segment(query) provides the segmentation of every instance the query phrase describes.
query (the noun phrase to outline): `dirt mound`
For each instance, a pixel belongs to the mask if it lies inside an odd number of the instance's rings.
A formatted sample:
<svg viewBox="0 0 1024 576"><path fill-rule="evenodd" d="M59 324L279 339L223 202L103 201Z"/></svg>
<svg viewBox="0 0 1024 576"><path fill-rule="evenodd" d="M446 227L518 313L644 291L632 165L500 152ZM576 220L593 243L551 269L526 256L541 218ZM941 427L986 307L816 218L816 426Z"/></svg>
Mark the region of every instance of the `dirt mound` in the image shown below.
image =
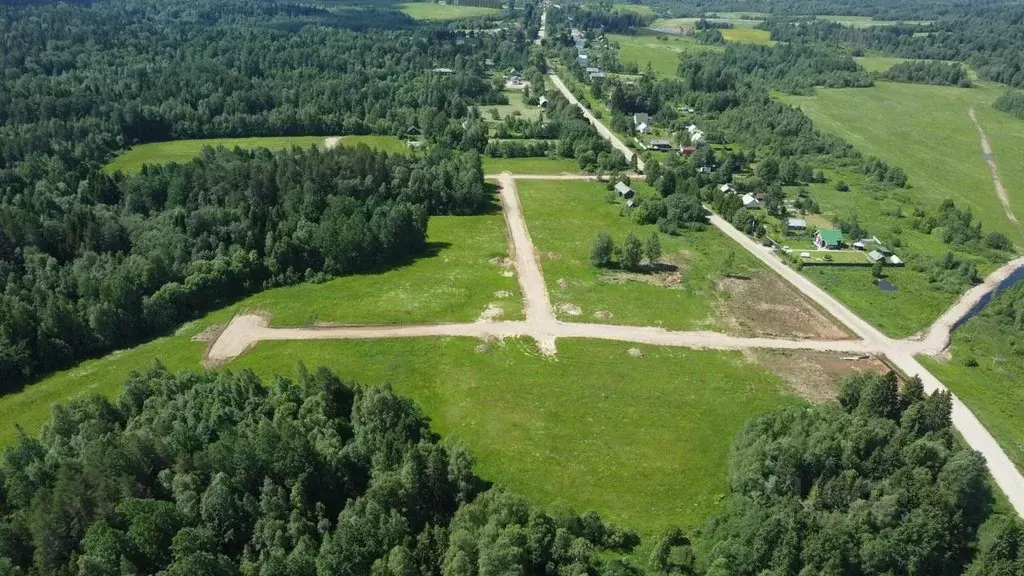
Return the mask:
<svg viewBox="0 0 1024 576"><path fill-rule="evenodd" d="M494 297L502 299L507 298L511 296L511 292L507 290L499 290L494 293Z"/></svg>
<svg viewBox="0 0 1024 576"><path fill-rule="evenodd" d="M491 346L485 342L477 345L474 349L476 353L482 354L488 352Z"/></svg>
<svg viewBox="0 0 1024 576"><path fill-rule="evenodd" d="M631 357L638 358L643 358L644 354L640 349L636 348L629 348L628 353Z"/></svg>
<svg viewBox="0 0 1024 576"><path fill-rule="evenodd" d="M582 309L578 306L570 303L566 303L558 306L559 311L560 311L571 316L578 316L582 314Z"/></svg>
<svg viewBox="0 0 1024 576"><path fill-rule="evenodd" d="M563 256L559 253L555 252L547 252L547 254L546 255L548 259L553 260L561 260Z"/></svg>
<svg viewBox="0 0 1024 576"><path fill-rule="evenodd" d="M860 372L867 371L883 374L888 371L888 367L877 357L812 351L748 350L743 353L749 359L781 377L793 392L815 403L826 402L837 398L842 380Z"/></svg>
<svg viewBox="0 0 1024 576"><path fill-rule="evenodd" d="M494 257L488 261L493 265L504 267L512 267L513 263L510 258L504 257Z"/></svg>
<svg viewBox="0 0 1024 576"><path fill-rule="evenodd" d="M569 284L567 280L563 278L559 278L557 281L558 286L562 288L567 288Z"/></svg>
<svg viewBox="0 0 1024 576"><path fill-rule="evenodd" d="M605 320L613 318L613 314L609 312L605 311L597 311L593 314L596 318Z"/></svg>

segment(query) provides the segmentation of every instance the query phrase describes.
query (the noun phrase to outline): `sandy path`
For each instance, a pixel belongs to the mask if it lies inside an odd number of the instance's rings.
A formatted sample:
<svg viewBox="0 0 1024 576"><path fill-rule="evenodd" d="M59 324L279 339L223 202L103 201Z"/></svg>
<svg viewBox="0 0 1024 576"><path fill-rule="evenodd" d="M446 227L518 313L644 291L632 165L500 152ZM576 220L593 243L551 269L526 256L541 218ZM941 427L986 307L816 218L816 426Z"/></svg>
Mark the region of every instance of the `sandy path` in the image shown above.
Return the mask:
<svg viewBox="0 0 1024 576"><path fill-rule="evenodd" d="M538 32L538 36L535 40L535 44L540 45L547 34L546 30L547 26L547 10L545 7L542 12L541 19L540 28Z"/></svg>
<svg viewBox="0 0 1024 576"><path fill-rule="evenodd" d="M981 147L986 161L991 171L992 179L997 195L1004 207L1005 214L1010 221L1016 223L1018 222L1017 218L1013 212L1010 203L1008 195L1000 179L997 167L990 143L982 127L978 121L973 106L968 111L970 117L976 128L980 137Z"/></svg>
<svg viewBox="0 0 1024 576"><path fill-rule="evenodd" d="M579 107L583 114L595 127L600 135L611 143L614 148L622 152L628 161L631 161L635 155L633 151L627 146L610 130L591 113L587 108L583 107L559 77L554 74L550 74L549 78L552 82L569 102ZM636 161L638 170L643 171L644 167L643 162L637 155Z"/></svg>
<svg viewBox="0 0 1024 576"><path fill-rule="evenodd" d="M1019 257L1005 264L987 277L982 284L975 286L966 292L929 327L923 334L915 335L905 340L904 345L909 350L914 350L916 354L923 354L934 355L939 354L949 346L952 332L969 314L1013 275L1024 268L1024 257Z"/></svg>

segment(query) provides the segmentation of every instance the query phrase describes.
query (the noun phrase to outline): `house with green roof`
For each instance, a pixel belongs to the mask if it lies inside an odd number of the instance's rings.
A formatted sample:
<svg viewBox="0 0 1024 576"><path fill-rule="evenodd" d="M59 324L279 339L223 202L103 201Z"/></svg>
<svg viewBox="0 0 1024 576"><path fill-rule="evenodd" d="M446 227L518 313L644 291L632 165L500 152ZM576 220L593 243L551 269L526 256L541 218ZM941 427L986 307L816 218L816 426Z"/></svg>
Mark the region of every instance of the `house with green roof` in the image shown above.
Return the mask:
<svg viewBox="0 0 1024 576"><path fill-rule="evenodd" d="M820 249L828 249L828 250L841 248L843 243L843 235L841 231L836 229L820 229L814 237L814 244Z"/></svg>

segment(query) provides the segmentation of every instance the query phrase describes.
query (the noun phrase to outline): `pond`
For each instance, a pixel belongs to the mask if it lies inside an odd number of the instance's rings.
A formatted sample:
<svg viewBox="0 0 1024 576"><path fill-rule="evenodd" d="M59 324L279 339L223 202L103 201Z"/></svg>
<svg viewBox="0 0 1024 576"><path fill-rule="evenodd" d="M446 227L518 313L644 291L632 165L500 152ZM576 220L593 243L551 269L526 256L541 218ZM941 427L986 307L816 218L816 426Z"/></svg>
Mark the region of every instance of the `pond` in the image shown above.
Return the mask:
<svg viewBox="0 0 1024 576"><path fill-rule="evenodd" d="M897 290L897 286L885 279L878 279L876 282L877 286L883 291L890 292Z"/></svg>

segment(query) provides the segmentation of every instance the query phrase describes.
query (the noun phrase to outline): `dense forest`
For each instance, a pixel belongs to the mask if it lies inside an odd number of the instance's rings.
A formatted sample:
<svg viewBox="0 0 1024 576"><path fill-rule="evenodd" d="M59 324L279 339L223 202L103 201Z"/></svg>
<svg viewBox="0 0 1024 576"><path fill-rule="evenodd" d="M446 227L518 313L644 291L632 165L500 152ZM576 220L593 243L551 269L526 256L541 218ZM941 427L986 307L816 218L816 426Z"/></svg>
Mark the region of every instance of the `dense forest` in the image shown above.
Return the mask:
<svg viewBox="0 0 1024 576"><path fill-rule="evenodd" d="M1014 90L1009 90L999 97L992 105L997 109L1012 114L1019 118L1024 119L1024 91Z"/></svg>
<svg viewBox="0 0 1024 576"><path fill-rule="evenodd" d="M879 75L881 79L898 82L967 87L972 85L967 71L962 64L936 61L909 61L898 63Z"/></svg>
<svg viewBox="0 0 1024 576"><path fill-rule="evenodd" d="M352 387L324 369L311 373L300 368L297 378L262 382L251 373L168 373L158 367L130 378L116 403L95 395L58 406L38 439L25 437L4 451L0 467L0 576L159 574L167 576L323 576L343 574L385 576L465 576L493 574L592 574L613 569L619 562L605 559L607 551L628 551L639 542L635 533L606 525L596 514L547 513L473 475L473 459L461 446L441 443L416 405L383 387Z"/></svg>

